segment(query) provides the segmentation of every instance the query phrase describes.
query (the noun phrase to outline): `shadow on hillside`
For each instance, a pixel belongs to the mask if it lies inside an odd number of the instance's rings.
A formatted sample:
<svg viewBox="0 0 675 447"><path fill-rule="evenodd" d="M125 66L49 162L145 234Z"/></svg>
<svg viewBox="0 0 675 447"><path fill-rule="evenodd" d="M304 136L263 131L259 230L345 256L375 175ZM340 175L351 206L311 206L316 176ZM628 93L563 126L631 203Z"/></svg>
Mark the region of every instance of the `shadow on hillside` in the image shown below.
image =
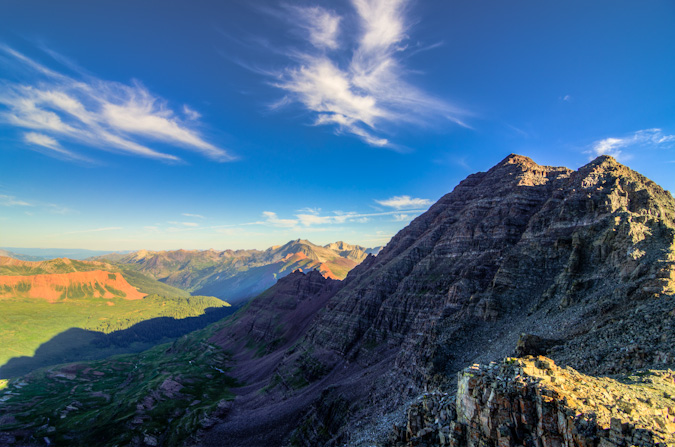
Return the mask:
<svg viewBox="0 0 675 447"><path fill-rule="evenodd" d="M37 349L33 357L24 356L12 358L4 365L0 367L0 380L27 374L35 369L57 364L102 359L113 355L139 352L169 341L196 330L201 329L237 311L236 305L231 307L208 308L203 315L181 319L176 319L169 317L159 317L138 323L127 329L113 332L108 334L77 328L71 328L57 335Z"/></svg>

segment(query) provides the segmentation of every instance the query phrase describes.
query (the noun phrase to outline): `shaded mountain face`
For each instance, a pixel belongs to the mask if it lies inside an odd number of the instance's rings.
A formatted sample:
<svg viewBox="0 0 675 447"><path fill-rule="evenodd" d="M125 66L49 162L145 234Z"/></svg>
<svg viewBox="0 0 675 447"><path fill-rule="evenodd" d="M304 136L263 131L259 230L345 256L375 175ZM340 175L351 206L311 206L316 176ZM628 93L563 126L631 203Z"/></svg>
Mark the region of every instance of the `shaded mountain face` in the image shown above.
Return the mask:
<svg viewBox="0 0 675 447"><path fill-rule="evenodd" d="M344 279L350 270L365 259L370 249L341 242L326 245L322 247L305 240L298 239L281 246L272 247L264 251L257 250L193 251L184 250L157 252L143 250L125 255L112 254L96 258L133 267L138 271L170 285L202 295L209 295L218 297L232 303L245 300L258 294L276 283L277 279L299 269L306 271L317 270L327 277L334 279Z"/></svg>

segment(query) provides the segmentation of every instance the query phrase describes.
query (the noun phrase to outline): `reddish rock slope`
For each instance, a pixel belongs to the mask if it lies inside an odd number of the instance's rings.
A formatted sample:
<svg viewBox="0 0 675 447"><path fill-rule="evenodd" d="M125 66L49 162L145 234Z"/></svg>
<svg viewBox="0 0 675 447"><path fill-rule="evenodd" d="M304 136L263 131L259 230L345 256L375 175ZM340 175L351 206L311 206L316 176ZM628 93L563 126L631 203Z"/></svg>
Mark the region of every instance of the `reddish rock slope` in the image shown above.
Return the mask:
<svg viewBox="0 0 675 447"><path fill-rule="evenodd" d="M65 299L84 298L123 298L129 300L135 300L142 299L146 294L141 293L134 287L130 285L120 273L112 273L101 270L96 271L47 274L41 274L29 276L0 276L0 299L4 299L16 297L37 298L54 302Z"/></svg>

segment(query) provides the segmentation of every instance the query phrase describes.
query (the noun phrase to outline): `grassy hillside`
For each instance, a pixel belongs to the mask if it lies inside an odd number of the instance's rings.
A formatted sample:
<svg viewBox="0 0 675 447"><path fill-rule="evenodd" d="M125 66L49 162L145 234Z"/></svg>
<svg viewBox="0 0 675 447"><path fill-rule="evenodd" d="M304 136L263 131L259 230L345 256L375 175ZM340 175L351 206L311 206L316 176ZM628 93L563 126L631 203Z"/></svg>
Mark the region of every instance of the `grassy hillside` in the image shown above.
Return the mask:
<svg viewBox="0 0 675 447"><path fill-rule="evenodd" d="M152 294L177 297L189 297L190 293L186 291L161 282L139 272L132 268L128 268L125 266L119 266L123 274L127 281L141 292L151 295Z"/></svg>
<svg viewBox="0 0 675 447"><path fill-rule="evenodd" d="M156 295L151 295L143 299L132 301L121 299L72 299L62 302L50 303L46 301L33 299L23 299L3 300L0 305L0 366L5 365L9 359L24 356L33 356L38 348L56 336L70 329L75 328L105 333L127 329L140 322L161 317L181 319L203 315L207 308L222 308L230 305L214 297L167 297ZM83 351L94 348L88 346L90 340L82 332L81 341ZM71 347L79 341L70 339L66 341Z"/></svg>
<svg viewBox="0 0 675 447"><path fill-rule="evenodd" d="M76 446L152 445L181 446L189 443L189 439L198 429L207 427L212 423L207 414L226 411L229 400L234 399L230 390L237 383L226 374L229 358L222 350L206 343L214 329L207 328L184 337L171 344L161 345L140 354L120 356L100 361L68 365L63 367L37 371L23 378L0 383L0 432L8 433L21 443L28 440L27 430L34 433L34 439L45 440L45 444Z"/></svg>
<svg viewBox="0 0 675 447"><path fill-rule="evenodd" d="M205 325L226 314L229 304L217 298L201 296L191 297L188 292L160 282L126 266L119 267L103 262L80 261L64 258L35 262L23 261L7 257L0 257L0 378L27 372L41 366L76 360L102 358L109 355L140 351L169 340Z"/></svg>
<svg viewBox="0 0 675 447"><path fill-rule="evenodd" d="M189 292L161 282L140 272L133 265L114 265L106 262L73 260L65 258L61 258L44 261L31 262L0 256L0 276L29 276L41 274L56 274L102 270L113 272L121 272L128 283L135 287L142 293L181 297L191 296Z"/></svg>

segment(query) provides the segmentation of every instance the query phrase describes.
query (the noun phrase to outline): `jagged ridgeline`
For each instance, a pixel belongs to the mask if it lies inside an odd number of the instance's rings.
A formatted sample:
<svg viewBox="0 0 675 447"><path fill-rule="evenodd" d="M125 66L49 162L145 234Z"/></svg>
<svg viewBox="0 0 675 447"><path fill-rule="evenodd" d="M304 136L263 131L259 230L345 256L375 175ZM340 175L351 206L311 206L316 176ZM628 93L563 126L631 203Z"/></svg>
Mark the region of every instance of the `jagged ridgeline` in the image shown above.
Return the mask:
<svg viewBox="0 0 675 447"><path fill-rule="evenodd" d="M541 166L526 157L511 155L488 171L471 175L395 236L377 256L369 256L341 282L332 282L314 273L289 275L233 316L188 339L210 354L229 352L229 357L212 357L210 368L229 369L228 375L246 386L231 388L238 398L230 405L208 392L200 401L210 403L212 411L190 435L191 444L209 446L368 446L381 444L392 436L393 442L405 445L521 445L528 442L518 428L495 426L489 410L476 416L489 432L470 432L479 428L467 412L458 421L456 437L447 431L457 388L457 373L476 363L498 361L513 354L522 333L530 334L519 348L545 354L560 367L572 367L585 375L622 374L627 377L645 368L664 370L675 366L675 199L659 186L607 156L599 158L575 171L566 168ZM66 403L40 391L44 378L33 375L9 384L10 395L0 413L4 433L17 439L70 439L71 445L92 441L73 421L94 421L101 404L72 405L63 419L51 416L64 411ZM154 424L158 419L138 407L146 395L167 400L160 383L146 369L137 382L148 388L133 397L137 410L107 420L130 430L135 445L170 444L177 429ZM621 439L646 445L669 436L648 435L621 412L633 411L624 399L611 413L615 434L588 434L584 445L617 445ZM416 433L405 426L408 405L429 389L438 390L448 411L430 426L420 423ZM593 412L624 390L613 384L607 386L607 397L582 399L583 386L572 395L584 405L568 407ZM176 366L164 389L201 381ZM527 435L546 446L569 445L567 438L543 438L536 428ZM647 407L668 413L667 396L662 395ZM126 388L97 390L127 402ZM189 408L173 409L180 421L191 414ZM172 363L172 350L167 348L161 361ZM71 380L90 380L82 372ZM24 406L30 398L34 404L29 413ZM668 379L667 373L656 373L652 377ZM566 418L568 406L558 405ZM137 415L145 425L132 423ZM516 371L506 363L504 371Z"/></svg>
<svg viewBox="0 0 675 447"><path fill-rule="evenodd" d="M105 357L114 354L138 351L204 326L228 314L229 304L214 297L192 296L187 292L165 284L134 271L126 271L106 263L72 260L65 258L36 262L23 261L0 256L0 301L2 312L0 323L0 379L27 373L38 367L71 361Z"/></svg>

